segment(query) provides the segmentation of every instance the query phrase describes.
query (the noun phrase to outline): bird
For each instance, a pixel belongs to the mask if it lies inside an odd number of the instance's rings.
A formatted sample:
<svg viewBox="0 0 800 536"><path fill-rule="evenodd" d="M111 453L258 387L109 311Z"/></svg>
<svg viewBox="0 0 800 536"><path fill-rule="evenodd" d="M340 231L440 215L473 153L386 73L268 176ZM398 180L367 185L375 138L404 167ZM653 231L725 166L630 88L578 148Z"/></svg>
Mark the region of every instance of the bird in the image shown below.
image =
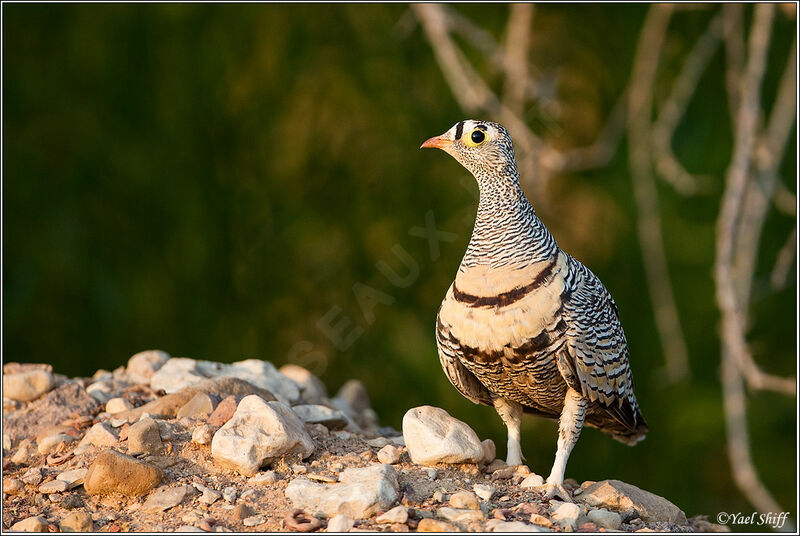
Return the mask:
<svg viewBox="0 0 800 536"><path fill-rule="evenodd" d="M538 216L521 188L511 136L503 126L491 121L462 120L441 135L426 140L420 148L439 148L452 156L475 177L480 193L473 231L454 280L446 292L436 317L436 339L441 366L453 386L465 397L475 403L494 407L507 429L507 466L522 465L520 429L523 412L558 421L557 449L552 469L545 483L545 497L572 501L563 484L567 461L584 425L593 427L629 446L645 438L648 428L634 394L628 347L615 301L596 275L560 247Z"/></svg>

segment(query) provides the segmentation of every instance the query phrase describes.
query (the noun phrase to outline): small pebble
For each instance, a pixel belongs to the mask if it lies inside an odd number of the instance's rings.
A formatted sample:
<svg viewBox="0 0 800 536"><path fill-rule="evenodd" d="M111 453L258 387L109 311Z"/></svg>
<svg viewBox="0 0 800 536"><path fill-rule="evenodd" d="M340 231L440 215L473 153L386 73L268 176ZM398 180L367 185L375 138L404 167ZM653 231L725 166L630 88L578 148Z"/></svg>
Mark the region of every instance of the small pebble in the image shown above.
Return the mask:
<svg viewBox="0 0 800 536"><path fill-rule="evenodd" d="M354 520L346 515L344 514L337 514L331 518L328 522L327 528L327 532L346 532L353 528L354 524Z"/></svg>
<svg viewBox="0 0 800 536"><path fill-rule="evenodd" d="M472 493L468 491L459 491L450 496L449 503L451 507L458 509L463 509L480 510L480 504L476 496Z"/></svg>
<svg viewBox="0 0 800 536"><path fill-rule="evenodd" d="M255 485L264 485L276 483L278 479L277 475L274 471L270 470L260 474L248 479L248 484Z"/></svg>
<svg viewBox="0 0 800 536"><path fill-rule="evenodd" d="M230 486L223 489L222 495L225 501L232 503L236 502L237 495L237 491L235 487Z"/></svg>
<svg viewBox="0 0 800 536"><path fill-rule="evenodd" d="M495 492L494 488L490 486L482 484L476 484L473 486L473 490L478 497L485 501L489 501Z"/></svg>
<svg viewBox="0 0 800 536"><path fill-rule="evenodd" d="M202 445L206 445L210 444L213 438L214 428L208 425L202 425L195 428L192 433L192 442Z"/></svg>
<svg viewBox="0 0 800 536"><path fill-rule="evenodd" d="M378 461L382 463L389 464L394 464L398 463L401 457L403 451L403 447L399 447L394 445L385 445L377 454Z"/></svg>
<svg viewBox="0 0 800 536"><path fill-rule="evenodd" d="M265 523L265 518L259 515L246 518L242 521L244 526L250 527L260 525Z"/></svg>
<svg viewBox="0 0 800 536"><path fill-rule="evenodd" d="M119 397L109 399L105 406L106 413L113 414L119 413L133 409L133 404L125 398Z"/></svg>

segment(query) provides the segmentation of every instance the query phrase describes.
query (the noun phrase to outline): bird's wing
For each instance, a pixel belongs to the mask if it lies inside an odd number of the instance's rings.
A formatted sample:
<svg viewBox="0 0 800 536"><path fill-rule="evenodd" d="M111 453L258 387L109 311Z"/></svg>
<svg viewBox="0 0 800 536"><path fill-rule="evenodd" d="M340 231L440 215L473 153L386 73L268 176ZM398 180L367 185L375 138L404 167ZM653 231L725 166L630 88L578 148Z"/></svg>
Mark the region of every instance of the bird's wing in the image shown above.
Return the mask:
<svg viewBox="0 0 800 536"><path fill-rule="evenodd" d="M475 403L492 406L492 398L488 390L461 362L458 357L461 350L457 340L452 337L449 326L440 319L437 314L436 336L438 349L441 365L452 385L464 396Z"/></svg>
<svg viewBox="0 0 800 536"><path fill-rule="evenodd" d="M586 397L608 409L614 418L631 429L635 429L637 424L637 404L633 391L632 376L629 364L628 347L614 300L596 276L578 261L569 256L570 269L566 278L563 300L563 315L567 325L568 369L576 376L570 379L565 374L565 380L570 383Z"/></svg>

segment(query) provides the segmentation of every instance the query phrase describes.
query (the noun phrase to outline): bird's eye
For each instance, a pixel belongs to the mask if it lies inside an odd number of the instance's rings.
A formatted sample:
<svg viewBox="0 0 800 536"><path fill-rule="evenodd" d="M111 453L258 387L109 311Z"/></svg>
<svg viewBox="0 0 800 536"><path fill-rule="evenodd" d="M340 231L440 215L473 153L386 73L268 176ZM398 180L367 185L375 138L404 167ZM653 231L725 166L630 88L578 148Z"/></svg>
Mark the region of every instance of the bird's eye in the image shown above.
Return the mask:
<svg viewBox="0 0 800 536"><path fill-rule="evenodd" d="M486 135L483 131L479 129L474 129L471 133L468 138L465 139L465 143L469 146L474 147L483 143L486 139Z"/></svg>

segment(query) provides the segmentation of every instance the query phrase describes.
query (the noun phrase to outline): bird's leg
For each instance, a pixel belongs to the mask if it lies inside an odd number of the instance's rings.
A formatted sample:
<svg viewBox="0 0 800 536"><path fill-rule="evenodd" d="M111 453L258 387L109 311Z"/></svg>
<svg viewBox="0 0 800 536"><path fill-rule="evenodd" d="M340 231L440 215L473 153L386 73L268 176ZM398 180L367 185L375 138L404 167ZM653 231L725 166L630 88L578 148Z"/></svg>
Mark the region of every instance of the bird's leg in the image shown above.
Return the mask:
<svg viewBox="0 0 800 536"><path fill-rule="evenodd" d="M493 401L494 407L508 429L507 458L506 462L508 466L522 465L522 456L520 442L520 430L522 415L522 406L518 403L502 398L498 398Z"/></svg>
<svg viewBox="0 0 800 536"><path fill-rule="evenodd" d="M552 498L557 496L566 501L571 502L571 498L563 487L564 474L568 458L580 434L586 413L587 399L572 388L568 388L559 422L559 436L557 444L557 451L554 464L546 483L546 498Z"/></svg>

